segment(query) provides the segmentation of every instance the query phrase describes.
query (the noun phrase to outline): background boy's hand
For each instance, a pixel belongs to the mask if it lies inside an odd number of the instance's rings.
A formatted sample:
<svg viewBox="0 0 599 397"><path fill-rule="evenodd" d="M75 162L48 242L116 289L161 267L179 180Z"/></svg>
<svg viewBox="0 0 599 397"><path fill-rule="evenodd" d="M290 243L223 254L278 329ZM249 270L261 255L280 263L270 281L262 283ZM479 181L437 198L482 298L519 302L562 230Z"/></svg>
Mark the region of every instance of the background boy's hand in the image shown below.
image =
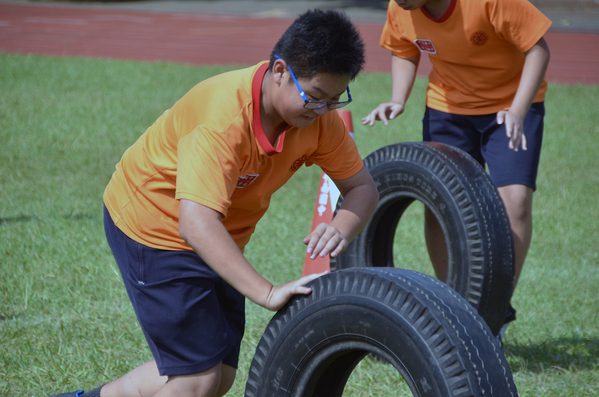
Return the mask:
<svg viewBox="0 0 599 397"><path fill-rule="evenodd" d="M497 124L505 124L506 135L509 140L508 145L509 148L517 152L521 146L522 150L527 150L527 141L524 133L523 122L524 122L523 118L508 110L509 111L501 111L497 113Z"/></svg>
<svg viewBox="0 0 599 397"><path fill-rule="evenodd" d="M311 255L311 259L314 259L318 256L325 257L328 253L333 257L335 257L346 249L349 243L345 236L334 227L325 223L321 223L306 237L304 238L303 243L307 245L307 253Z"/></svg>
<svg viewBox="0 0 599 397"><path fill-rule="evenodd" d="M330 272L328 271L318 274L313 274L281 286L273 286L267 298L266 302L263 306L267 309L273 311L278 311L284 306L293 295L301 294L306 295L312 292L311 288L305 287L304 285L317 278Z"/></svg>
<svg viewBox="0 0 599 397"><path fill-rule="evenodd" d="M387 103L382 103L376 108L368 115L362 119L362 125L368 125L373 126L376 120L380 120L386 125L388 125L388 120L393 119L404 112L404 105L391 102Z"/></svg>

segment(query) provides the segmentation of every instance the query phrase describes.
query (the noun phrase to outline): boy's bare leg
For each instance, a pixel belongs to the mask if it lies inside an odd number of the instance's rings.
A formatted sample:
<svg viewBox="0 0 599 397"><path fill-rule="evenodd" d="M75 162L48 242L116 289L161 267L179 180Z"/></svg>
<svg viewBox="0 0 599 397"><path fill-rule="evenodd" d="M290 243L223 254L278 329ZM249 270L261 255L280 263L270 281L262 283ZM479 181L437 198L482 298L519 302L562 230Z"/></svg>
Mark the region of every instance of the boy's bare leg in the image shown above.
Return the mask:
<svg viewBox="0 0 599 397"><path fill-rule="evenodd" d="M424 234L428 252L437 278L446 283L448 271L448 252L443 231L436 217L429 209L425 207L424 217L425 219Z"/></svg>
<svg viewBox="0 0 599 397"><path fill-rule="evenodd" d="M234 383L236 373L236 369L224 364L219 364L208 370L200 373L182 376L161 377L158 372L155 361L150 361L138 367L119 379L104 386L101 390L101 397L147 397L154 396L158 397L169 396L183 397L188 396L198 397L209 396L224 396Z"/></svg>
<svg viewBox="0 0 599 397"><path fill-rule="evenodd" d="M504 203L510 222L514 240L515 258L515 279L514 290L518 281L531 243L533 224L532 215L533 193L533 189L527 186L514 184L516 185L509 185L498 188L499 193Z"/></svg>

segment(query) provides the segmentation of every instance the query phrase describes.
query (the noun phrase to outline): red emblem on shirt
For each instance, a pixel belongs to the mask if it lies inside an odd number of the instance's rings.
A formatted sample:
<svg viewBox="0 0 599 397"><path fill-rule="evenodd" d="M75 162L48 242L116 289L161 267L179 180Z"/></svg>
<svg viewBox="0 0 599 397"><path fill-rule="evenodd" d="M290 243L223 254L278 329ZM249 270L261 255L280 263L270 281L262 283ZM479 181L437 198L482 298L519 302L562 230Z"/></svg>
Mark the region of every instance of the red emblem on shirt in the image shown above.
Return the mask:
<svg viewBox="0 0 599 397"><path fill-rule="evenodd" d="M485 44L488 40L488 36L485 32L479 31L474 33L471 37L471 41L474 45L481 46Z"/></svg>
<svg viewBox="0 0 599 397"><path fill-rule="evenodd" d="M304 155L298 159L294 162L290 168L290 170L295 172L296 171L307 161L308 157L307 155Z"/></svg>
<svg viewBox="0 0 599 397"><path fill-rule="evenodd" d="M259 175L260 174L249 174L245 176L239 176L236 188L244 188L248 186L254 181L256 180Z"/></svg>
<svg viewBox="0 0 599 397"><path fill-rule="evenodd" d="M432 54L436 54L436 50L431 40L426 40L419 39L415 40L415 42L416 46L417 45L421 52L424 52Z"/></svg>

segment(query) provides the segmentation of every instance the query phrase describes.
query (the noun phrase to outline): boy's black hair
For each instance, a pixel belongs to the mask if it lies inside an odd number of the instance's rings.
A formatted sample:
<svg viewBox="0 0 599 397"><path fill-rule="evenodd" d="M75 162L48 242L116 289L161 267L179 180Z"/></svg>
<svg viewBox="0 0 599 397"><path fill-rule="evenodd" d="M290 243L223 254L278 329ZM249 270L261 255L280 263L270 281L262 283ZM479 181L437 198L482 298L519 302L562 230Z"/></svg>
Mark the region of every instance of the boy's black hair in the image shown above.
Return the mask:
<svg viewBox="0 0 599 397"><path fill-rule="evenodd" d="M308 78L318 73L324 73L340 75L349 75L352 81L362 69L365 61L363 41L357 29L344 13L333 10L319 10L315 9L306 12L298 17L285 32L274 47L270 57L270 71L275 61L275 55L279 56L291 67L296 78Z"/></svg>

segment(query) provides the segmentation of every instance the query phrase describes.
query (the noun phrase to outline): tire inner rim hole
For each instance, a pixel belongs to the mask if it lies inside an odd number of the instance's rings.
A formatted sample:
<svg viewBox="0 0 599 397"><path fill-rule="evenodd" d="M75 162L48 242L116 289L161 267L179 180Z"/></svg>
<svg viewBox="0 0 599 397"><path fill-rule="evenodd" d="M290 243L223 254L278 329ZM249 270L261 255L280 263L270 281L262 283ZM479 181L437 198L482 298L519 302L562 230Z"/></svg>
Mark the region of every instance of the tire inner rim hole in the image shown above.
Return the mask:
<svg viewBox="0 0 599 397"><path fill-rule="evenodd" d="M395 267L415 270L431 276L436 277L428 252L424 234L424 212L425 204L421 201L411 197L402 196L389 201L384 209L376 220L376 225L371 232L373 241L371 255L373 267ZM446 226L432 210L443 230L445 237L445 251L447 252L449 267L451 267L451 253L447 248ZM447 277L442 281L447 282ZM448 268L448 274L452 270Z"/></svg>
<svg viewBox="0 0 599 397"><path fill-rule="evenodd" d="M348 341L321 349L305 363L303 370L294 385L292 397L329 397L358 396L366 394L373 396L379 396L396 395L401 396L418 395L414 381L398 359L384 347L372 342L352 341ZM362 379L362 373L368 368L377 367L377 379ZM373 387L381 386L380 394L373 394ZM389 394L391 390L394 394Z"/></svg>

